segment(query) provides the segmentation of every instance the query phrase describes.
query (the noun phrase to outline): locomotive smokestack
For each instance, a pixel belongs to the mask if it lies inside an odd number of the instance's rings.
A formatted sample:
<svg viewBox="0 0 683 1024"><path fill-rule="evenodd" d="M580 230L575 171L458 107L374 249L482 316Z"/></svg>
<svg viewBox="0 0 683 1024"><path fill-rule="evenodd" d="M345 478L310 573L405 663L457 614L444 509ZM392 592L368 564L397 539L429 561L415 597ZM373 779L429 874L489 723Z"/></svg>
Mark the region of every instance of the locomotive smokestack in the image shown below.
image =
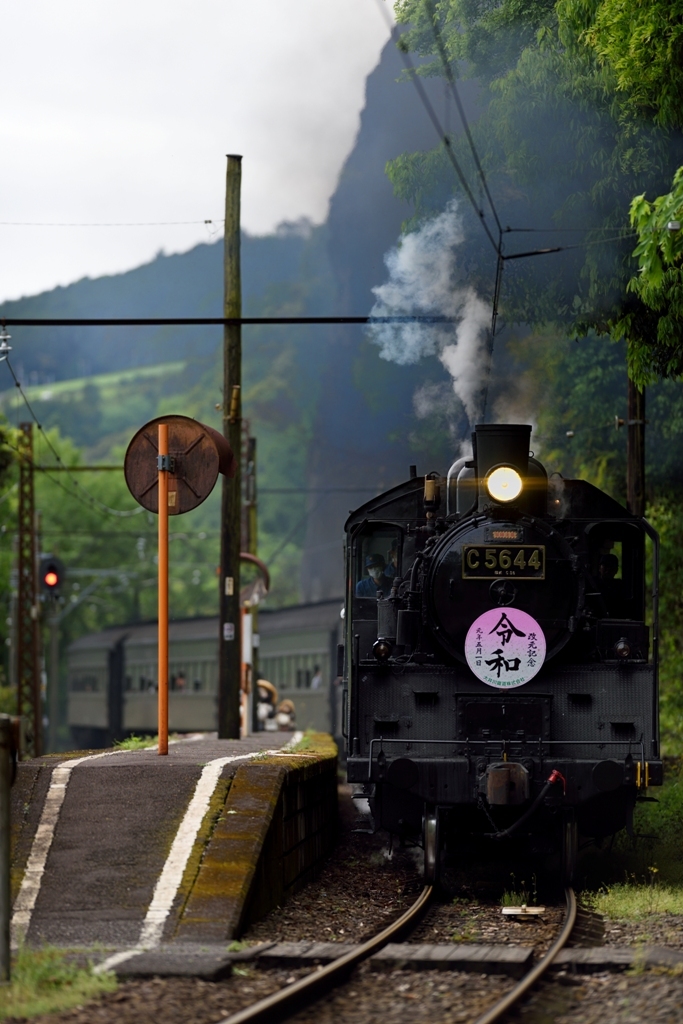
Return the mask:
<svg viewBox="0 0 683 1024"><path fill-rule="evenodd" d="M474 444L477 477L482 481L495 466L505 465L514 467L523 479L528 474L528 467L531 426L515 424L480 424L475 427Z"/></svg>

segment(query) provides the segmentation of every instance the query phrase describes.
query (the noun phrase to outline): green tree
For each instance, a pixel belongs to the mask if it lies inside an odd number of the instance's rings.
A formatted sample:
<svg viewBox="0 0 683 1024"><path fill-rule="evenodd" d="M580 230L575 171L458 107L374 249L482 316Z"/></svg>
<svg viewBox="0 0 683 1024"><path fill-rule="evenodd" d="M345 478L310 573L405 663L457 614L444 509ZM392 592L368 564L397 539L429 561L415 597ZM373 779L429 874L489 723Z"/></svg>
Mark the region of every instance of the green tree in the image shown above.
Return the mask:
<svg viewBox="0 0 683 1024"><path fill-rule="evenodd" d="M640 300L640 307L626 310L614 325L612 335L624 338L630 343L632 374L640 384L651 383L657 376L677 378L683 374L683 239L680 231L683 214L683 167L675 172L672 191L649 202L643 193L632 201L630 211L631 222L637 231L638 241L634 254L638 261L638 271L628 282L627 289ZM647 348L638 343L645 329L650 331L650 343Z"/></svg>
<svg viewBox="0 0 683 1024"><path fill-rule="evenodd" d="M679 0L641 0L629 2L622 0L560 0L558 7L560 17L572 30L582 43L594 52L601 66L609 68L616 87L633 113L653 120L665 127L680 128L683 120L683 3Z"/></svg>

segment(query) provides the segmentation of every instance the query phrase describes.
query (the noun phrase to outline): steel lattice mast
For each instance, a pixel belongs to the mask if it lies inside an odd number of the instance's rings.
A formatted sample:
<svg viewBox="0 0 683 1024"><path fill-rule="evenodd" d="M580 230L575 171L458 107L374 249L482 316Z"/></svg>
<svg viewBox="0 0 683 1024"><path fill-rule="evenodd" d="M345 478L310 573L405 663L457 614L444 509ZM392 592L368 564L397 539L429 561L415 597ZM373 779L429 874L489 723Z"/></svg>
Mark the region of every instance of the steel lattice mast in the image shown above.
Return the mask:
<svg viewBox="0 0 683 1024"><path fill-rule="evenodd" d="M37 757L42 751L42 719L39 662L39 612L37 599L33 440L33 423L20 423L18 437L19 467L18 552L18 587L16 636L17 640L17 711L26 721L26 741L27 753Z"/></svg>

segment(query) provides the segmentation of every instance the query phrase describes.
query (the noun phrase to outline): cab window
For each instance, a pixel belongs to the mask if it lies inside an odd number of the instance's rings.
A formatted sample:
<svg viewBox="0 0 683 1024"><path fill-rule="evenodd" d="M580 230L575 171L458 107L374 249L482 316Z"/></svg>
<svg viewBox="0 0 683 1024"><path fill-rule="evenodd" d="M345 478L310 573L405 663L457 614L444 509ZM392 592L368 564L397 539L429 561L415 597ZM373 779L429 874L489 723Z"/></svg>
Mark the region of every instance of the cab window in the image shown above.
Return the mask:
<svg viewBox="0 0 683 1024"><path fill-rule="evenodd" d="M589 528L589 559L590 571L601 599L600 614L606 613L608 618L642 620L644 612L644 538L642 532L632 524L602 523Z"/></svg>
<svg viewBox="0 0 683 1024"><path fill-rule="evenodd" d="M401 576L401 531L395 527L381 526L358 537L356 544L354 582L354 597L376 600L379 590L387 597L396 576Z"/></svg>

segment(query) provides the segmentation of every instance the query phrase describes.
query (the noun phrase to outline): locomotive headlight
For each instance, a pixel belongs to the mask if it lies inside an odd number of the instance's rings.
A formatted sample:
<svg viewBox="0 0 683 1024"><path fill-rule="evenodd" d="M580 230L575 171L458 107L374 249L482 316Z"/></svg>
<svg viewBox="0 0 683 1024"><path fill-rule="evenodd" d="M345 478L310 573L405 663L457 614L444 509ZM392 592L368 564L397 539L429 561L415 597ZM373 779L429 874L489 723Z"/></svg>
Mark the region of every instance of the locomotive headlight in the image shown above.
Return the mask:
<svg viewBox="0 0 683 1024"><path fill-rule="evenodd" d="M516 499L522 491L522 479L519 473L511 467L501 466L492 471L486 479L486 484L489 494L494 500L507 503Z"/></svg>

